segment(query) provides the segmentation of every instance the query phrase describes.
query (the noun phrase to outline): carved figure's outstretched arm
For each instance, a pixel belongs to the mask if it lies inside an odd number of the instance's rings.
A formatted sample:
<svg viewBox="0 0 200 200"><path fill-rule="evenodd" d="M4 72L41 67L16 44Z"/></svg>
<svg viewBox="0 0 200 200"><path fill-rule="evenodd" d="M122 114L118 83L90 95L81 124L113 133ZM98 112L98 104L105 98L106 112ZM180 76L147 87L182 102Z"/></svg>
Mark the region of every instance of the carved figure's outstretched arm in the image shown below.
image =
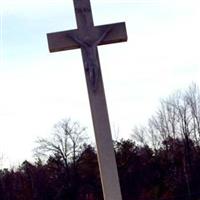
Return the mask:
<svg viewBox="0 0 200 200"><path fill-rule="evenodd" d="M71 34L69 32L67 36L69 37L78 44L79 44L81 48L82 47L86 48L87 46L87 45L84 41L80 41L82 40L80 39L76 36L75 36Z"/></svg>
<svg viewBox="0 0 200 200"><path fill-rule="evenodd" d="M95 46L97 46L108 34L111 30L111 28L107 29L94 43Z"/></svg>

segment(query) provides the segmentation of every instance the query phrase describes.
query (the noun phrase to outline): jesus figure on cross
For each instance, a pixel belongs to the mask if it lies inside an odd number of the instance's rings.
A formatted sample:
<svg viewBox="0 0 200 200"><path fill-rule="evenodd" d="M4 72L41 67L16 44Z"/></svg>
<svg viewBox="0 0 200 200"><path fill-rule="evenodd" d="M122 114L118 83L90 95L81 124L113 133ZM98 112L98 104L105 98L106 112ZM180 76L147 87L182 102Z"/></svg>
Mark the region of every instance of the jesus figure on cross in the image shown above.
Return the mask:
<svg viewBox="0 0 200 200"><path fill-rule="evenodd" d="M80 45L81 50L82 48L83 57L87 57L87 61L86 59L84 64L85 70L89 75L90 80L91 84L93 87L93 91L95 92L97 88L98 78L98 76L100 68L98 63L97 62L98 58L97 57L97 53L96 48L106 36L109 33L110 29L108 29L98 38L96 39L98 40L92 41L91 42L90 37L85 38L85 40L73 35L72 36L69 32L68 37L70 37L75 42Z"/></svg>

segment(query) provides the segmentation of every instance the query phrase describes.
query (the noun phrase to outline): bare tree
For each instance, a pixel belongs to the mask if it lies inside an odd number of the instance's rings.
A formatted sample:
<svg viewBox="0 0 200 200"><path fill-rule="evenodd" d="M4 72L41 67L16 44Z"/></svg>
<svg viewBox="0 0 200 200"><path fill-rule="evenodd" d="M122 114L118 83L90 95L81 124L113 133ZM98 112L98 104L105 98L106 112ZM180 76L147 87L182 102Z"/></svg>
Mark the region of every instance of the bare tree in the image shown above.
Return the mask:
<svg viewBox="0 0 200 200"><path fill-rule="evenodd" d="M44 138L40 138L36 141L37 145L37 146L34 150L34 152L37 157L53 155L59 156L63 161L65 166L67 167L69 162L69 161L75 164L76 158L78 154L81 150L82 145L86 142L87 137L86 132L86 128L80 126L78 122L73 122L69 119L60 122L55 125L54 130L54 131L49 139Z"/></svg>
<svg viewBox="0 0 200 200"><path fill-rule="evenodd" d="M189 88L185 95L185 99L189 107L191 116L191 126L193 137L194 138L197 145L199 145L200 133L200 91L197 85L193 83Z"/></svg>
<svg viewBox="0 0 200 200"><path fill-rule="evenodd" d="M1 154L0 155L0 167L1 169L3 165L3 161L4 157L3 153Z"/></svg>
<svg viewBox="0 0 200 200"><path fill-rule="evenodd" d="M138 139L144 143L144 141L149 141L155 150L161 147L161 146L165 147L167 153L168 143L166 141L172 137L172 142L177 139L181 139L184 143L184 161L183 159L184 167L185 177L188 189L188 196L190 200L191 194L191 190L190 179L192 168L192 151L194 151L197 146L199 149L200 141L200 91L196 84L193 83L187 90L183 91L178 91L176 92L168 98L162 100L160 106L155 115L150 118L147 126L140 128L134 128L133 135ZM173 149L173 143L172 143L170 148L169 156L172 157ZM192 141L195 141L195 145L193 145Z"/></svg>
<svg viewBox="0 0 200 200"><path fill-rule="evenodd" d="M196 84L192 84L186 91L178 91L169 97L165 99L161 100L160 106L155 114L150 118L146 127L142 127L140 128L136 127L133 131L133 135L140 139L145 135L148 142L155 143L155 141L150 141L150 138L162 141L170 137L174 139L179 138L189 141L189 139L193 139L197 145L199 145L200 139L200 91ZM146 138L141 139L144 141Z"/></svg>

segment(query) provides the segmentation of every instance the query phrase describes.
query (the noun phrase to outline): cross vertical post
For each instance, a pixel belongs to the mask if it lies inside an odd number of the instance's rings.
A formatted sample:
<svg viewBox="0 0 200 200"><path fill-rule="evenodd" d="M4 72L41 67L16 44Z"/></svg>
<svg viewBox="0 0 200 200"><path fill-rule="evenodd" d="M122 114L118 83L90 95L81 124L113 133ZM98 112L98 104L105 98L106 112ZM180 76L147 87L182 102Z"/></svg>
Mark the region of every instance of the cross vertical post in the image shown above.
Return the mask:
<svg viewBox="0 0 200 200"><path fill-rule="evenodd" d="M97 153L104 198L104 200L122 200L122 199L115 156L108 114L104 89L102 77L97 46L107 44L127 41L127 36L125 23L120 23L98 26L94 26L90 2L89 0L73 0L75 10L77 25L78 29L47 34L49 47L50 52L54 52L80 48L81 50L89 98L90 106L94 129L97 148Z"/></svg>

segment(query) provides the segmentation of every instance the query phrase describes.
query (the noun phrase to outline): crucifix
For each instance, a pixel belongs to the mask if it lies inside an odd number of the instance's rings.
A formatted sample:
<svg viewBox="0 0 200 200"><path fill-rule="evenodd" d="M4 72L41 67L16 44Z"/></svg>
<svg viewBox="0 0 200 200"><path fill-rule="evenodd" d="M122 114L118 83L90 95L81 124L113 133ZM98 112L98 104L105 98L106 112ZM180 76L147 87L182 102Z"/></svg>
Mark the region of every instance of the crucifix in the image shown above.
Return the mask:
<svg viewBox="0 0 200 200"><path fill-rule="evenodd" d="M80 48L81 50L89 98L90 106L94 129L97 148L98 161L103 191L104 200L122 200L117 168L113 145L111 132L107 108L102 77L97 47L99 45L103 45L107 44L127 41L127 36L125 22L106 25L94 26L90 2L90 0L73 0L75 10L76 20L78 28L73 30L51 33L47 34L49 48L50 52L54 52L66 50L76 49Z"/></svg>

